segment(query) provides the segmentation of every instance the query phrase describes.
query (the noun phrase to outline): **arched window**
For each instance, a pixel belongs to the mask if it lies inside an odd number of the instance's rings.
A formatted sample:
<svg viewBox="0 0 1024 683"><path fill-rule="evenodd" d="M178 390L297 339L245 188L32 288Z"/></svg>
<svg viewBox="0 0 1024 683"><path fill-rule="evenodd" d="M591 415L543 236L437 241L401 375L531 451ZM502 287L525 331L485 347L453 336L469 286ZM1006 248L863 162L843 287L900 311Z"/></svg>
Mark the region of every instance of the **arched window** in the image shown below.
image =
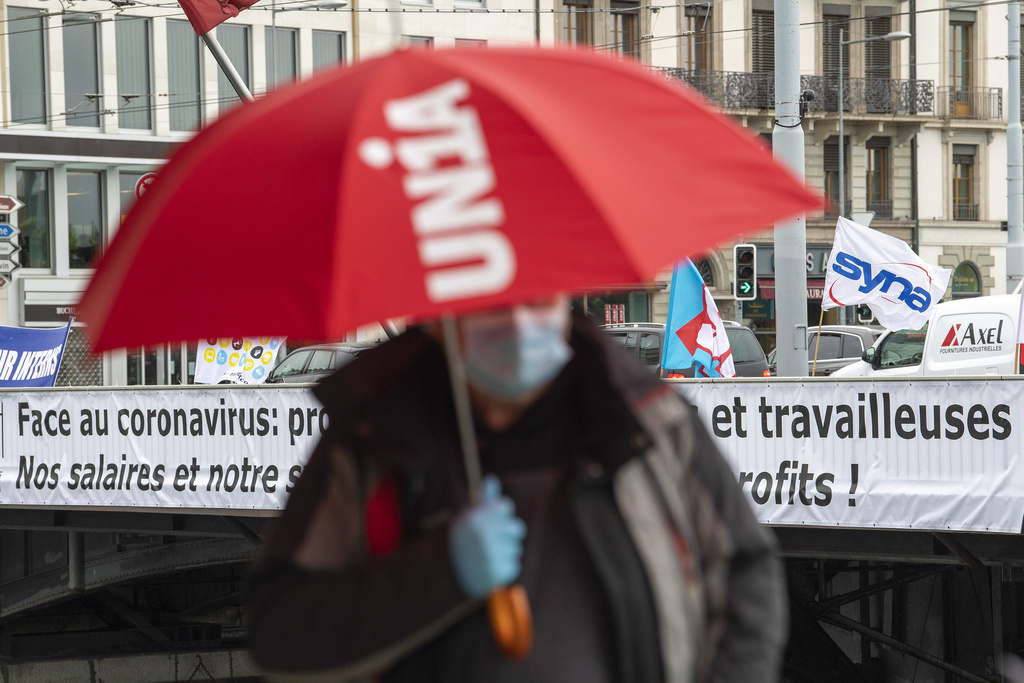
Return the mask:
<svg viewBox="0 0 1024 683"><path fill-rule="evenodd" d="M958 299L976 297L981 295L980 277L977 268L969 262L965 262L960 263L953 272L952 277L952 295L953 299Z"/></svg>
<svg viewBox="0 0 1024 683"><path fill-rule="evenodd" d="M713 289L714 285L714 279L712 265L706 260L701 258L693 261L694 265L709 289Z"/></svg>

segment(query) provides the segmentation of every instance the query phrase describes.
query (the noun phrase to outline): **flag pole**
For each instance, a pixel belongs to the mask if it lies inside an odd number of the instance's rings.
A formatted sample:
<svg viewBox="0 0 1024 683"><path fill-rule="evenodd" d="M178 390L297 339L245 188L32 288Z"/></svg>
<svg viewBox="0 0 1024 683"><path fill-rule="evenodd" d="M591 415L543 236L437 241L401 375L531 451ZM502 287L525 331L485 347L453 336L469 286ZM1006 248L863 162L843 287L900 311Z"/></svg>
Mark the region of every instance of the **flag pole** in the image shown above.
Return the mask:
<svg viewBox="0 0 1024 683"><path fill-rule="evenodd" d="M207 46L225 75L241 100L249 102L253 101L254 97L226 54L216 37L215 32L216 29L212 29L208 32L200 35L200 37Z"/></svg>
<svg viewBox="0 0 1024 683"><path fill-rule="evenodd" d="M821 309L819 317L818 333L816 339L815 349L813 362L811 376L815 376L816 370L816 363L818 355L818 348L820 344L821 333L823 318L824 309Z"/></svg>

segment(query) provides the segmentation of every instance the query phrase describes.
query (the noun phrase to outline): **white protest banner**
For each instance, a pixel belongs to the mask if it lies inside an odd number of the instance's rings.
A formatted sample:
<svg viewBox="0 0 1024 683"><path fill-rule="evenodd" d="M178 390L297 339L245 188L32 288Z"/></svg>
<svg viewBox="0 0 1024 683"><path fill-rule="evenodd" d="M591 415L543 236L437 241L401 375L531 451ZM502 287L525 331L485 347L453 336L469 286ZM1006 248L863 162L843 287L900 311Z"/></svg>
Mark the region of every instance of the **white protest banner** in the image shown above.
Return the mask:
<svg viewBox="0 0 1024 683"><path fill-rule="evenodd" d="M701 418L731 465L759 520L768 524L1021 533L1024 516L1024 439L1019 432L1024 414L1024 377L989 382L965 380L857 381L780 380L768 383L721 380L677 383L676 388L696 405Z"/></svg>
<svg viewBox="0 0 1024 683"><path fill-rule="evenodd" d="M250 338L237 337L202 340L198 343L195 374L195 384L217 384L223 381L238 384L262 384L277 362L285 337L270 337Z"/></svg>
<svg viewBox="0 0 1024 683"><path fill-rule="evenodd" d="M675 388L692 401L731 466L758 519L767 524L1020 533L1024 514L1024 441L1019 432L1024 412L1024 378L1006 377L996 380L949 380L850 381L805 379L673 381ZM168 512L195 509L247 514L281 510L313 447L327 427L327 416L308 388L226 386L159 388L133 387L75 391L39 389L0 393L0 506L123 508Z"/></svg>
<svg viewBox="0 0 1024 683"><path fill-rule="evenodd" d="M271 387L185 387L154 389L131 387L81 391L39 390L0 393L0 506L16 505L135 508L171 512L192 509L248 511L281 509L317 439L326 430L327 416L309 390Z"/></svg>
<svg viewBox="0 0 1024 683"><path fill-rule="evenodd" d="M822 311L841 306L867 304L881 325L891 330L918 329L927 322L932 306L940 300L945 290L952 271L925 263L905 242L841 217L837 221L834 245L827 264L825 289L821 305Z"/></svg>

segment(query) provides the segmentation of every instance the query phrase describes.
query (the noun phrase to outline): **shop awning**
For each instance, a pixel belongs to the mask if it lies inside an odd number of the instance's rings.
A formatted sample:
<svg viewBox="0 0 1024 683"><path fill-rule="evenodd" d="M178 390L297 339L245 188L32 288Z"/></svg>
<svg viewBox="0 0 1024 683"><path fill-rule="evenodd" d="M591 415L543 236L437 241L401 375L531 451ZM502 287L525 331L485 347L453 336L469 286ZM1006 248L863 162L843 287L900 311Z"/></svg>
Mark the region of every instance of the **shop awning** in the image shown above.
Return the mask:
<svg viewBox="0 0 1024 683"><path fill-rule="evenodd" d="M775 300L775 279L758 279L758 298L765 300ZM809 279L807 282L807 299L814 300L820 301L824 293L824 280L820 279Z"/></svg>

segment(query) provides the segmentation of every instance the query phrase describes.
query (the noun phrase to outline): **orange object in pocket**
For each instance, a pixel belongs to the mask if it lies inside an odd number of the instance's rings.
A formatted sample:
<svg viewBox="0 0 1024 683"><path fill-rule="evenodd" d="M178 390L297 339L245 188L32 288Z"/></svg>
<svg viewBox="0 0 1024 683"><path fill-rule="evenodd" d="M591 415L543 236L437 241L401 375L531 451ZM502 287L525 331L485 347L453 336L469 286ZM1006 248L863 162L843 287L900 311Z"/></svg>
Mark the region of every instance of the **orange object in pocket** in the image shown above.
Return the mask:
<svg viewBox="0 0 1024 683"><path fill-rule="evenodd" d="M523 659L531 652L533 641L533 621L527 593L521 585L516 584L493 592L488 598L487 605L490 624L496 641L505 655L511 659Z"/></svg>

